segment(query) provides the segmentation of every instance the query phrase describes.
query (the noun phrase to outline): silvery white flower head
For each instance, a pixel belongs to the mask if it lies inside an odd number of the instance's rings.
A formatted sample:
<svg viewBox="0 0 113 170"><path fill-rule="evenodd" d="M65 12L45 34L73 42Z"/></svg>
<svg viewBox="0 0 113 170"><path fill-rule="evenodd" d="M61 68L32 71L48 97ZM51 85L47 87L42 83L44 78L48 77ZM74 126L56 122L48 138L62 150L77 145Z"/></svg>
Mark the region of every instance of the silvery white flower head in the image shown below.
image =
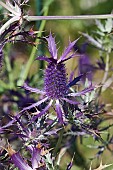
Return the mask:
<svg viewBox="0 0 113 170"><path fill-rule="evenodd" d="M15 1L13 1L13 5L10 1L11 0L7 0L6 3L6 4L9 8L10 14L8 15L13 16L21 16L22 12L19 4L21 4Z"/></svg>
<svg viewBox="0 0 113 170"><path fill-rule="evenodd" d="M9 18L9 20L3 24L1 28L0 29L0 34L1 36L3 32L9 27L10 27L10 25L16 22L19 22L20 26L21 25L23 21L22 12L22 7L20 7L24 4L21 4L17 1L13 0L13 2L9 1L11 0L6 0L6 3L5 3L1 1L0 0L0 5L5 8L5 9L9 11L9 14L8 15L12 18Z"/></svg>

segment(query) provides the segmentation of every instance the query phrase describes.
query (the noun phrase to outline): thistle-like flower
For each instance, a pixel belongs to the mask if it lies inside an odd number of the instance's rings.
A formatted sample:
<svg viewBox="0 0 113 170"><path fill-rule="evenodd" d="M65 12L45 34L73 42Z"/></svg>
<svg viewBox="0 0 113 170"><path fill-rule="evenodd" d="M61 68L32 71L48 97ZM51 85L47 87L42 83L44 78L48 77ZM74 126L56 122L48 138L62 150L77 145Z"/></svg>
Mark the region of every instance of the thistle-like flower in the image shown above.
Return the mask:
<svg viewBox="0 0 113 170"><path fill-rule="evenodd" d="M71 82L69 81L68 80L66 76L66 71L64 62L74 57L75 57L75 53L70 53L77 40L70 42L69 43L68 47L66 48L60 58L58 59L57 55L57 51L58 51L55 43L55 39L52 35L51 32L49 36L50 37L45 37L45 38L48 43L48 47L51 57L48 58L44 56L40 56L36 59L39 60L43 60L47 62L48 62L47 68L45 69L44 80L44 87L43 91L39 90L36 88L29 87L26 83L25 83L23 87L27 90L40 94L43 94L44 98L28 107L24 108L23 108L22 112L30 109L34 107L38 107L40 105L44 102L46 102L48 103L44 109L36 113L38 114L33 117L33 120L35 120L39 117L45 114L49 109L52 105L54 102L55 104L55 110L57 114L57 117L60 123L63 124L64 122L65 113L63 109L63 107L64 103L68 103L73 105L77 105L78 103L78 101L76 99L77 96L79 96L83 95L88 92L92 91L95 88L91 86L79 92L71 92L69 88L76 84L81 79L82 75L79 76L75 78Z"/></svg>

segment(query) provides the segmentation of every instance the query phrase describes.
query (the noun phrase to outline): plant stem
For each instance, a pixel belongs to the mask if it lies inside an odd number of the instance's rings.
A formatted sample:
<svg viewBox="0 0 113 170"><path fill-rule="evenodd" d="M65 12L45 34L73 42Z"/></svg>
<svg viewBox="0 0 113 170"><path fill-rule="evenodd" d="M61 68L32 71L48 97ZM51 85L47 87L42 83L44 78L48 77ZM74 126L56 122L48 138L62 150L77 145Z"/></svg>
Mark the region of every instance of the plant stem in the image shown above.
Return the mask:
<svg viewBox="0 0 113 170"><path fill-rule="evenodd" d="M19 16L15 16L13 17L6 22L0 29L0 36L4 30L5 31L6 28L16 21L19 21L20 17Z"/></svg>
<svg viewBox="0 0 113 170"><path fill-rule="evenodd" d="M14 86L14 82L13 78L11 65L10 60L8 54L9 50L8 49L10 49L8 45L7 44L7 53L5 53L5 58L6 68L8 73L9 81L9 87L11 90Z"/></svg>
<svg viewBox="0 0 113 170"><path fill-rule="evenodd" d="M105 14L101 15L83 15L69 16L24 16L23 18L29 21L44 20L84 20L99 19L104 19L113 18L113 14Z"/></svg>
<svg viewBox="0 0 113 170"><path fill-rule="evenodd" d="M82 20L89 19L102 19L113 18L113 14L104 14L100 15L85 15L71 16L29 16L27 15L22 17L25 19L29 20L29 21L44 20L66 20L75 19L73 20L78 19L84 19ZM6 9L12 13L14 14L12 15L19 16L20 16L19 13L18 13L6 4L4 2L0 1L0 5L4 7Z"/></svg>
<svg viewBox="0 0 113 170"><path fill-rule="evenodd" d="M61 129L58 140L56 146L54 150L54 155L56 155L58 151L61 146L61 144L64 132L64 128L62 129Z"/></svg>
<svg viewBox="0 0 113 170"><path fill-rule="evenodd" d="M107 79L108 74L109 70L109 53L107 53L106 58L106 63L104 76L102 82L103 85Z"/></svg>
<svg viewBox="0 0 113 170"><path fill-rule="evenodd" d="M37 47L33 47L28 61L26 65L23 73L21 77L17 83L17 85L22 86L27 77L32 64L35 58L36 50L37 52ZM42 32L45 26L46 22L46 20L43 20L41 23L39 30L39 32L37 36L38 37L40 37L42 34ZM44 13L44 15L47 15L48 13L48 8L47 8ZM37 38L35 42L37 44L38 44L40 40Z"/></svg>
<svg viewBox="0 0 113 170"><path fill-rule="evenodd" d="M9 89L9 85L4 82L1 80L0 81L0 90L1 88L5 89Z"/></svg>

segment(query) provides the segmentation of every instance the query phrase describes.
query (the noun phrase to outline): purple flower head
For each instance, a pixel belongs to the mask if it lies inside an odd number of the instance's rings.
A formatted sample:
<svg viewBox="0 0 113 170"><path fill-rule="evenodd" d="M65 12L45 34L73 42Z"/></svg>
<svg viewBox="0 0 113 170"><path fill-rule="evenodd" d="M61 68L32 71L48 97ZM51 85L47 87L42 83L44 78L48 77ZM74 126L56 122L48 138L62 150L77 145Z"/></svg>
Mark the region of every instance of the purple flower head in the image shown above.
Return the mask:
<svg viewBox="0 0 113 170"><path fill-rule="evenodd" d="M82 75L79 76L75 78L71 82L69 81L68 80L66 76L66 71L64 62L74 57L75 57L75 53L72 53L71 51L77 41L77 40L70 42L69 43L68 47L66 48L60 58L58 58L57 49L55 42L55 38L53 37L51 33L50 34L47 38L46 36L45 38L48 43L48 48L51 56L48 58L44 56L40 56L36 59L39 60L43 60L47 62L48 62L47 68L45 69L44 80L44 87L43 91L37 90L39 89L29 87L27 84L23 84L25 85L23 87L27 90L32 91L30 92L35 92L39 94L43 94L44 98L36 103L35 103L30 106L23 109L22 111L28 110L34 107L37 107L44 102L48 102L48 103L44 109L38 112L38 114L32 119L34 120L41 116L45 114L55 101L55 108L59 122L63 125L64 121L65 114L62 106L64 102L69 103L73 105L77 105L78 103L76 99L76 96L80 96L85 94L85 93L89 92L95 88L91 86L85 90L85 88L83 91L79 92L70 92L70 90L69 88L76 84L81 79ZM72 95L73 100L69 98L71 98Z"/></svg>

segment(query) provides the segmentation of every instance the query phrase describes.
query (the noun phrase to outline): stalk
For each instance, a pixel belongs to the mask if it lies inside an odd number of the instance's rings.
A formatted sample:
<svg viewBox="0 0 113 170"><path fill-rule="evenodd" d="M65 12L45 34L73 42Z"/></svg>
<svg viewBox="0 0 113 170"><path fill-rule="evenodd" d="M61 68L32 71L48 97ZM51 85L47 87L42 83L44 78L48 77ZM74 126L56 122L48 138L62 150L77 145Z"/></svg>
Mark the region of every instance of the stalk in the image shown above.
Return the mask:
<svg viewBox="0 0 113 170"><path fill-rule="evenodd" d="M33 47L28 61L26 65L23 73L21 77L17 83L17 85L22 86L27 77L29 73L29 71L33 62L35 58L36 50L37 52L37 47ZM46 22L46 20L43 20L41 23L39 30L39 34L38 32L37 37L41 37L43 29L44 29ZM47 8L44 13L44 15L47 15L48 13L48 8ZM40 40L37 38L35 42L37 44L38 44Z"/></svg>
<svg viewBox="0 0 113 170"><path fill-rule="evenodd" d="M1 35L3 31L7 28L13 23L16 21L19 21L20 17L19 16L15 16L13 17L6 22L0 29L0 35Z"/></svg>
<svg viewBox="0 0 113 170"><path fill-rule="evenodd" d="M54 150L54 155L57 155L57 153L59 149L61 146L62 141L64 132L64 127L60 132L58 140L56 146Z"/></svg>
<svg viewBox="0 0 113 170"><path fill-rule="evenodd" d="M109 53L107 53L106 58L106 63L104 76L102 82L103 85L107 79L109 70Z"/></svg>
<svg viewBox="0 0 113 170"><path fill-rule="evenodd" d="M12 71L10 60L8 54L8 52L6 53L4 59L5 57L6 68L8 73L9 83L9 88L12 89L14 88L14 81ZM9 48L7 46L7 52Z"/></svg>
<svg viewBox="0 0 113 170"><path fill-rule="evenodd" d="M29 21L46 20L84 20L99 19L104 19L113 18L113 14L104 14L106 15L102 14L104 15L83 15L69 16L24 16L23 18Z"/></svg>

